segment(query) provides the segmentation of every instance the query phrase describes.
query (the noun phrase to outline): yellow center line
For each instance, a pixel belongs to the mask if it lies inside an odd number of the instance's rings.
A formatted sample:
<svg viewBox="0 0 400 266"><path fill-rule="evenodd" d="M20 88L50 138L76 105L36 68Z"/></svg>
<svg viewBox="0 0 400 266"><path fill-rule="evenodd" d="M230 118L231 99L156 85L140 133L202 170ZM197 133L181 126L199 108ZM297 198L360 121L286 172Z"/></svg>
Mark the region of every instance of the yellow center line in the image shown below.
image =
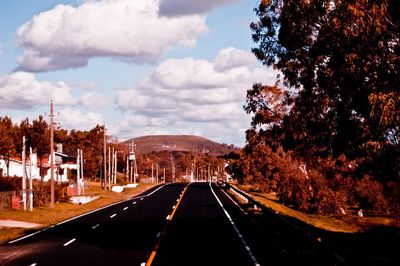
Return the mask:
<svg viewBox="0 0 400 266"><path fill-rule="evenodd" d="M146 266L151 266L159 248L161 242L168 226L170 222L173 218L177 209L178 209L179 205L180 204L182 199L184 196L188 186L186 186L183 191L175 207L170 215L169 220L168 218L167 223L164 228L153 251L152 251L148 260L145 265Z"/></svg>

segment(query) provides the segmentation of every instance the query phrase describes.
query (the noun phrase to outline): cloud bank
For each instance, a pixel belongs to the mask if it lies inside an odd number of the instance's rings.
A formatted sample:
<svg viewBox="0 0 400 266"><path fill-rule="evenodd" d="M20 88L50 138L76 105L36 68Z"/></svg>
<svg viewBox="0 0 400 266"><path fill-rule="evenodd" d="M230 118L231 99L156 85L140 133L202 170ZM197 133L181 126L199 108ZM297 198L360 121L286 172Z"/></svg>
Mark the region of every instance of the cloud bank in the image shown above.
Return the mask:
<svg viewBox="0 0 400 266"><path fill-rule="evenodd" d="M16 72L4 76L0 76L0 109L29 109L49 104L52 99L55 104L63 106L77 104L76 99L72 96L70 87L64 82L58 82L38 81L33 74L25 72Z"/></svg>
<svg viewBox="0 0 400 266"><path fill-rule="evenodd" d="M196 43L198 36L207 31L205 16L194 14L176 17L159 16L159 0L98 0L96 1L86 1L77 8L67 5L59 5L48 11L40 13L19 28L16 34L15 43L25 49L17 60L20 70L36 72L70 68L84 67L92 57L108 57L119 58L137 63L155 62L166 50L176 45L181 45L192 48Z"/></svg>
<svg viewBox="0 0 400 266"><path fill-rule="evenodd" d="M246 92L255 82L261 82L273 85L277 74L269 69L253 67L256 61L251 53L230 47L220 51L214 60L210 61L192 58L174 59L169 59L163 62L131 89L117 91L117 106L130 117L118 123L116 130L123 136L136 131L138 127L141 131L157 131L176 132L182 131L193 132L209 136L214 132L216 136L228 138L232 135L242 134L245 129L249 127L249 120L242 108L245 102Z"/></svg>

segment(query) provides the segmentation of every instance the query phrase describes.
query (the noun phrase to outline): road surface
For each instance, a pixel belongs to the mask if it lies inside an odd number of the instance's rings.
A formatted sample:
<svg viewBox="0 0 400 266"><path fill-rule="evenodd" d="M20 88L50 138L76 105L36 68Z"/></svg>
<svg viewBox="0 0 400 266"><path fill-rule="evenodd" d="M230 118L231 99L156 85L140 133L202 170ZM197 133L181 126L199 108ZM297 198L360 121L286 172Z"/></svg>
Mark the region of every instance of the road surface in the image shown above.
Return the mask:
<svg viewBox="0 0 400 266"><path fill-rule="evenodd" d="M277 265L347 265L333 252L327 250L324 246L283 222L276 214L249 215L238 207L218 185L204 182L187 184L183 183L165 184L146 192L142 195L60 224L28 237L0 246L0 265L115 265L135 265L139 266L150 265L204 265Z"/></svg>

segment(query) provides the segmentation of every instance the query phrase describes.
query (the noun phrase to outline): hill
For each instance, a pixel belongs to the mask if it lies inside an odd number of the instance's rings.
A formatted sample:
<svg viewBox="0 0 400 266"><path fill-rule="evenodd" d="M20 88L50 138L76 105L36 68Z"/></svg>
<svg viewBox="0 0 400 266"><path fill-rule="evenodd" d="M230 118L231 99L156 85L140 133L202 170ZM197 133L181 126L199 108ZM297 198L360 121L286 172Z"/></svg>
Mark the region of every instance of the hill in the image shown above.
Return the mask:
<svg viewBox="0 0 400 266"><path fill-rule="evenodd" d="M191 135L154 135L152 136L144 136L130 139L123 142L125 144L130 144L133 140L136 146L136 152L141 154L145 154L150 153L154 151L157 152L166 150L169 151L188 151L192 152L207 153L216 156L226 154L234 150L235 149L233 145L221 144L202 137Z"/></svg>

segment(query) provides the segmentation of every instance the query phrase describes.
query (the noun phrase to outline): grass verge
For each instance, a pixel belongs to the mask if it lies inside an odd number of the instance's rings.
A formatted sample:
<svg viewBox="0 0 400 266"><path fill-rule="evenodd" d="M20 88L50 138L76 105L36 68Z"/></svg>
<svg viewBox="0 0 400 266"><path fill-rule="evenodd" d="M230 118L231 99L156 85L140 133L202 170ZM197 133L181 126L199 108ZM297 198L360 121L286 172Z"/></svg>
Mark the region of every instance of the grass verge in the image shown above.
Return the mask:
<svg viewBox="0 0 400 266"><path fill-rule="evenodd" d="M85 192L85 196L99 196L100 198L86 204L61 203L56 203L54 208L44 207L34 208L32 212L28 211L10 209L2 210L0 212L0 220L12 220L40 224L40 227L34 229L34 231L53 225L65 220L88 212L116 202L126 200L154 186L154 184L140 184L135 188L124 189L123 193L117 193L110 191L101 189L100 183L91 183L89 188ZM4 243L10 240L17 238L33 231L32 230L33 229L4 227L0 229L0 243Z"/></svg>
<svg viewBox="0 0 400 266"><path fill-rule="evenodd" d="M264 193L259 193L251 192L248 186L237 186L241 189L245 191L253 197L253 199L268 208L276 212L277 214L296 219L314 227L333 232L353 233L366 231L375 227L384 226L400 226L395 223L394 219L389 217L360 217L351 214L345 215L324 216L322 215L307 214L290 208L281 204L274 200L274 196ZM234 192L229 194L237 199L238 199L237 195Z"/></svg>

